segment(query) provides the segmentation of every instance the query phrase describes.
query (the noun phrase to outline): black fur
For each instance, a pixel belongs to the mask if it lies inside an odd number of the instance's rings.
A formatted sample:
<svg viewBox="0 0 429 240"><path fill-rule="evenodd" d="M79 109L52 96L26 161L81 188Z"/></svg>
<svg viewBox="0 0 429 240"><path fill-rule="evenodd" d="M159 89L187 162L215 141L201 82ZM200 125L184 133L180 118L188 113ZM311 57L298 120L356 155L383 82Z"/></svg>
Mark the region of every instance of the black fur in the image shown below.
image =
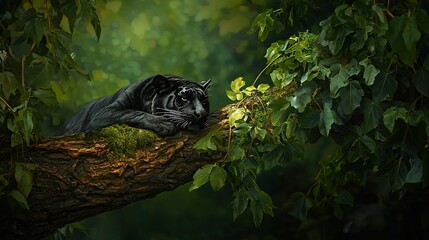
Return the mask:
<svg viewBox="0 0 429 240"><path fill-rule="evenodd" d="M58 134L68 134L87 131L102 128L116 123L121 124L126 124L134 127L151 130L160 135L173 135L180 129L197 131L206 126L209 109L209 105L207 91L210 85L210 80L198 84L184 79L180 77L157 75L135 83L121 89L113 95L100 98L89 103L79 110L63 127Z"/></svg>

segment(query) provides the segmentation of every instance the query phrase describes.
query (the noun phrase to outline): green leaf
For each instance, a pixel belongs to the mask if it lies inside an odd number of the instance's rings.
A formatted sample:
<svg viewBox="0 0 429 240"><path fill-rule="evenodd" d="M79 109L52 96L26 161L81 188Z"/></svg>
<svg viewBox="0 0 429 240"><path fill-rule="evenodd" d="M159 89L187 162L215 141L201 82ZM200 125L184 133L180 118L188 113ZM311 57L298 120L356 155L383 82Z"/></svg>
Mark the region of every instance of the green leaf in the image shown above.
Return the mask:
<svg viewBox="0 0 429 240"><path fill-rule="evenodd" d="M415 85L416 90L424 96L429 97L429 73L424 69L420 69L416 71L412 77L413 84Z"/></svg>
<svg viewBox="0 0 429 240"><path fill-rule="evenodd" d="M224 169L224 168L218 165L216 165L212 170L210 174L210 184L215 192L216 191L217 191L223 187L225 183L227 175L227 173Z"/></svg>
<svg viewBox="0 0 429 240"><path fill-rule="evenodd" d="M320 111L310 110L312 109L305 109L307 110L298 115L298 125L303 129L311 129L318 125L320 117Z"/></svg>
<svg viewBox="0 0 429 240"><path fill-rule="evenodd" d="M232 194L234 195L234 199L232 203L233 207L233 217L234 221L236 220L238 216L242 214L244 212L248 205L249 199L249 195L248 197L247 191L244 191L240 189Z"/></svg>
<svg viewBox="0 0 429 240"><path fill-rule="evenodd" d="M228 118L229 126L231 127L235 126L236 128L239 124L240 123L236 123L240 120L244 120L246 119L245 110L242 108L233 108L235 109L231 109L228 114Z"/></svg>
<svg viewBox="0 0 429 240"><path fill-rule="evenodd" d="M388 31L386 33L386 37L388 41L392 48L393 52L398 54L401 61L410 66L413 66L416 59L416 45L417 41L420 37L420 32L416 29L415 22L415 18L412 16L408 16L408 13L404 13L403 15L394 17L389 23Z"/></svg>
<svg viewBox="0 0 429 240"><path fill-rule="evenodd" d="M193 147L198 150L205 151L211 150L216 151L218 150L217 146L213 138L215 137L215 136L219 131L219 129L213 129L202 138L195 143Z"/></svg>
<svg viewBox="0 0 429 240"><path fill-rule="evenodd" d="M373 84L374 82L376 77L380 72L380 70L373 65L369 63L369 59L367 58L358 63L363 66L364 66L364 74L363 76L365 80L365 84L368 86L374 85Z"/></svg>
<svg viewBox="0 0 429 240"><path fill-rule="evenodd" d="M257 90L262 93L264 93L271 87L267 84L260 84L259 86L258 84Z"/></svg>
<svg viewBox="0 0 429 240"><path fill-rule="evenodd" d="M348 86L343 88L340 90L340 94L341 100L340 105L342 109L345 114L350 115L356 108L360 106L361 99L364 94L362 89L358 81L354 80L350 82Z"/></svg>
<svg viewBox="0 0 429 240"><path fill-rule="evenodd" d="M97 37L97 41L101 40L100 39L101 31L101 25L98 14L97 13L96 9L95 2L91 1L86 2L88 3L89 9L92 16L91 17L91 24L95 32Z"/></svg>
<svg viewBox="0 0 429 240"><path fill-rule="evenodd" d="M337 55L339 53L343 46L345 40L347 36L353 32L352 30L348 29L346 25L342 25L338 27L335 32L335 38L334 40L329 42L329 49L333 55Z"/></svg>
<svg viewBox="0 0 429 240"><path fill-rule="evenodd" d="M337 64L336 64L330 68L334 69L339 66L339 72L334 76L332 78L330 82L330 91L332 96L336 96L339 90L344 87L348 85L348 79L352 76L357 75L360 71L358 67L354 66L355 64L355 60L353 60L350 64L350 66L344 66Z"/></svg>
<svg viewBox="0 0 429 240"><path fill-rule="evenodd" d="M398 84L396 80L393 75L383 72L381 74L377 75L376 79L372 87L372 93L373 97L376 102L381 102L387 99L392 99L396 91Z"/></svg>
<svg viewBox="0 0 429 240"><path fill-rule="evenodd" d="M397 108L398 107L391 107L385 111L383 115L383 120L384 124L389 131L392 132L394 128L396 120L400 118L401 119L402 119L406 122L408 122L407 111L405 108L401 107Z"/></svg>
<svg viewBox="0 0 429 240"><path fill-rule="evenodd" d="M243 122L245 123L240 123L233 131L234 133L239 134L246 134L253 128L249 123Z"/></svg>
<svg viewBox="0 0 429 240"><path fill-rule="evenodd" d="M8 100L10 96L11 95L15 95L17 90L20 88L20 85L13 74L14 73L8 72L4 72L0 73L0 85L6 100Z"/></svg>
<svg viewBox="0 0 429 240"><path fill-rule="evenodd" d="M359 140L372 152L370 153L374 153L376 149L377 145L377 144L372 138L367 135L362 135L364 136L359 137Z"/></svg>
<svg viewBox="0 0 429 240"><path fill-rule="evenodd" d="M289 214L301 220L302 221L306 219L308 214L308 209L312 208L312 204L311 200L307 198L307 197L304 193L300 192L295 192L289 199L287 203L286 204L288 211Z"/></svg>
<svg viewBox="0 0 429 240"><path fill-rule="evenodd" d="M36 45L38 45L42 39L44 35L45 31L45 23L41 21L40 21L38 17L34 17L33 19L26 22L24 30L24 33L33 40Z"/></svg>
<svg viewBox="0 0 429 240"><path fill-rule="evenodd" d="M368 133L370 131L374 129L379 125L381 117L383 116L383 110L379 104L373 101L368 100L364 102L363 106L363 110L364 118L362 126L364 133Z"/></svg>
<svg viewBox="0 0 429 240"><path fill-rule="evenodd" d="M423 173L423 166L422 161L419 157L415 156L416 157L411 158L409 164L410 162L410 169L406 176L406 182L411 183L417 183L422 181Z"/></svg>
<svg viewBox="0 0 429 240"><path fill-rule="evenodd" d="M251 96L257 89L252 85L247 87L243 90L241 91L247 96Z"/></svg>
<svg viewBox="0 0 429 240"><path fill-rule="evenodd" d="M271 122L274 126L278 126L282 124L285 122L291 112L292 112L293 108L290 108L290 103L284 99L279 100L270 102L269 107L270 108L272 113L271 118Z"/></svg>
<svg viewBox="0 0 429 240"><path fill-rule="evenodd" d="M285 152L285 146L281 144L268 144L264 146L264 149L260 149L265 151L261 158L265 170L269 170L277 166L283 165L280 163L284 156ZM270 147L272 148L270 150L269 146Z"/></svg>
<svg viewBox="0 0 429 240"><path fill-rule="evenodd" d="M216 165L214 164L209 164L207 165L206 165L195 173L193 177L193 181L189 191L192 191L199 188L210 180L209 179L211 173L213 169Z"/></svg>
<svg viewBox="0 0 429 240"><path fill-rule="evenodd" d="M33 90L33 95L41 101L47 106L52 108L53 107L57 105L57 101L55 92L51 89L38 89L34 91Z"/></svg>
<svg viewBox="0 0 429 240"><path fill-rule="evenodd" d="M250 132L250 135L252 139L255 139L256 138L260 140L261 141L263 141L267 133L268 132L264 129L258 127L254 127Z"/></svg>
<svg viewBox="0 0 429 240"><path fill-rule="evenodd" d="M273 30L275 21L274 20L271 16L272 12L273 14L273 9L269 9L257 15L255 19L253 20L251 28L249 32L258 32L258 40L262 42L263 41L267 38L268 34Z"/></svg>
<svg viewBox="0 0 429 240"><path fill-rule="evenodd" d="M239 77L237 78L231 82L230 86L232 91L235 93L240 93L240 89L245 85L245 83L242 77Z"/></svg>
<svg viewBox="0 0 429 240"><path fill-rule="evenodd" d="M241 93L237 94L232 91L228 90L226 90L226 95L229 96L227 97L233 101L239 100L243 99L241 98L243 97ZM239 98L241 99L236 99Z"/></svg>
<svg viewBox="0 0 429 240"><path fill-rule="evenodd" d="M405 47L410 51L415 51L416 45L420 38L421 34L419 30L418 29L416 18L414 15L408 16L410 15L406 15L404 31L402 33L402 37L404 40Z"/></svg>
<svg viewBox="0 0 429 240"><path fill-rule="evenodd" d="M21 207L28 210L29 208L29 206L27 202L25 197L18 191L16 190L12 190L9 194L18 204Z"/></svg>
<svg viewBox="0 0 429 240"><path fill-rule="evenodd" d="M272 216L273 216L273 207L272 201L270 196L264 192L258 189L252 189L250 192L250 197L251 195L250 202L250 207L253 217L254 223L256 227L259 227L261 223L263 218L263 214L266 213Z"/></svg>
<svg viewBox="0 0 429 240"><path fill-rule="evenodd" d="M32 188L33 180L33 176L32 171L35 170L35 169L37 165L36 164L24 163L16 163L15 170L15 179L16 181L18 186L18 190L22 193L24 197L28 197L29 194Z"/></svg>
<svg viewBox="0 0 429 240"><path fill-rule="evenodd" d="M328 101L330 100L324 100L323 109L324 110L320 113L319 120L319 129L321 134L325 136L328 136L331 129L332 125L335 121L334 122L335 113L332 111L331 106L333 104Z"/></svg>
<svg viewBox="0 0 429 240"><path fill-rule="evenodd" d="M245 157L245 152L243 148L237 146L233 146L229 152L228 153L228 161L232 161L241 160Z"/></svg>
<svg viewBox="0 0 429 240"><path fill-rule="evenodd" d="M312 94L315 89L316 89L316 85L312 82L305 82L302 87L298 88L295 92L293 96L288 98L290 101L291 106L292 106L297 109L300 113L304 111L306 107L311 101Z"/></svg>

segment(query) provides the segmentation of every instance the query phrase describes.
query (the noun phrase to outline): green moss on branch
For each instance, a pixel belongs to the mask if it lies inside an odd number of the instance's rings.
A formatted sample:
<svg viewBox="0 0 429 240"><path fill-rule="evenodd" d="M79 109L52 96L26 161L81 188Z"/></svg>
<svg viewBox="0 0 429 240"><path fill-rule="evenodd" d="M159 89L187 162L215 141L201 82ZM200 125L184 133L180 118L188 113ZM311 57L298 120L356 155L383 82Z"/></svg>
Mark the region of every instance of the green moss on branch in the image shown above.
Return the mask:
<svg viewBox="0 0 429 240"><path fill-rule="evenodd" d="M85 136L91 140L104 140L108 143L109 149L109 153L111 157L119 157L124 155L128 157L135 157L136 150L145 148L151 145L153 141L157 138L157 135L151 131L143 129L134 128L123 124L122 125L117 124L98 130L91 131Z"/></svg>

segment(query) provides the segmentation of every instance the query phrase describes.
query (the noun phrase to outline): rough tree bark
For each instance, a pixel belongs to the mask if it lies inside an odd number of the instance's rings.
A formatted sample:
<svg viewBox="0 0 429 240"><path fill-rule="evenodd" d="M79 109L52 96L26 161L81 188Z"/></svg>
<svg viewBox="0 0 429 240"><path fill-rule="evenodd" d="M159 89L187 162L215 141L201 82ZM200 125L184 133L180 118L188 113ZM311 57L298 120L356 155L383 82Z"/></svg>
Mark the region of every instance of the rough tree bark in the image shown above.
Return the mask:
<svg viewBox="0 0 429 240"><path fill-rule="evenodd" d="M145 148L136 150L134 158L125 155L113 157L110 153L109 145L106 141L90 140L80 135L65 136L46 139L23 149L22 154L24 162L36 163L38 167L34 172L34 184L27 201L30 208L28 211L14 212L8 212L0 208L0 226L10 226L6 229L0 229L0 239L38 239L69 223L75 222L101 213L119 208L142 199L151 198L164 191L169 191L192 180L193 174L201 167L206 164L221 161L223 153L197 153L193 146L208 130L196 134L187 132L182 132L173 137L167 138L157 138ZM227 127L226 115L228 106L220 111L216 118L216 126Z"/></svg>

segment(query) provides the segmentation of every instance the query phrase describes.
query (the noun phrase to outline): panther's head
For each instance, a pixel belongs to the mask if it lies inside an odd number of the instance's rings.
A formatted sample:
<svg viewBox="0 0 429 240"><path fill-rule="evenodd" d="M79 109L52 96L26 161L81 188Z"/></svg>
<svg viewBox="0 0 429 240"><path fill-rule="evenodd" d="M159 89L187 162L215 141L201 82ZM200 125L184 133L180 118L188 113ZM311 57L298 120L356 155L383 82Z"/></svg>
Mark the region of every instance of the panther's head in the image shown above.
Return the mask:
<svg viewBox="0 0 429 240"><path fill-rule="evenodd" d="M209 104L207 91L211 84L211 80L204 81L200 83L196 83L176 76L168 76L156 75L153 80L156 92L156 102L153 107L153 113L164 117L175 123L178 128L190 130L198 130L206 126L207 119L209 114Z"/></svg>

